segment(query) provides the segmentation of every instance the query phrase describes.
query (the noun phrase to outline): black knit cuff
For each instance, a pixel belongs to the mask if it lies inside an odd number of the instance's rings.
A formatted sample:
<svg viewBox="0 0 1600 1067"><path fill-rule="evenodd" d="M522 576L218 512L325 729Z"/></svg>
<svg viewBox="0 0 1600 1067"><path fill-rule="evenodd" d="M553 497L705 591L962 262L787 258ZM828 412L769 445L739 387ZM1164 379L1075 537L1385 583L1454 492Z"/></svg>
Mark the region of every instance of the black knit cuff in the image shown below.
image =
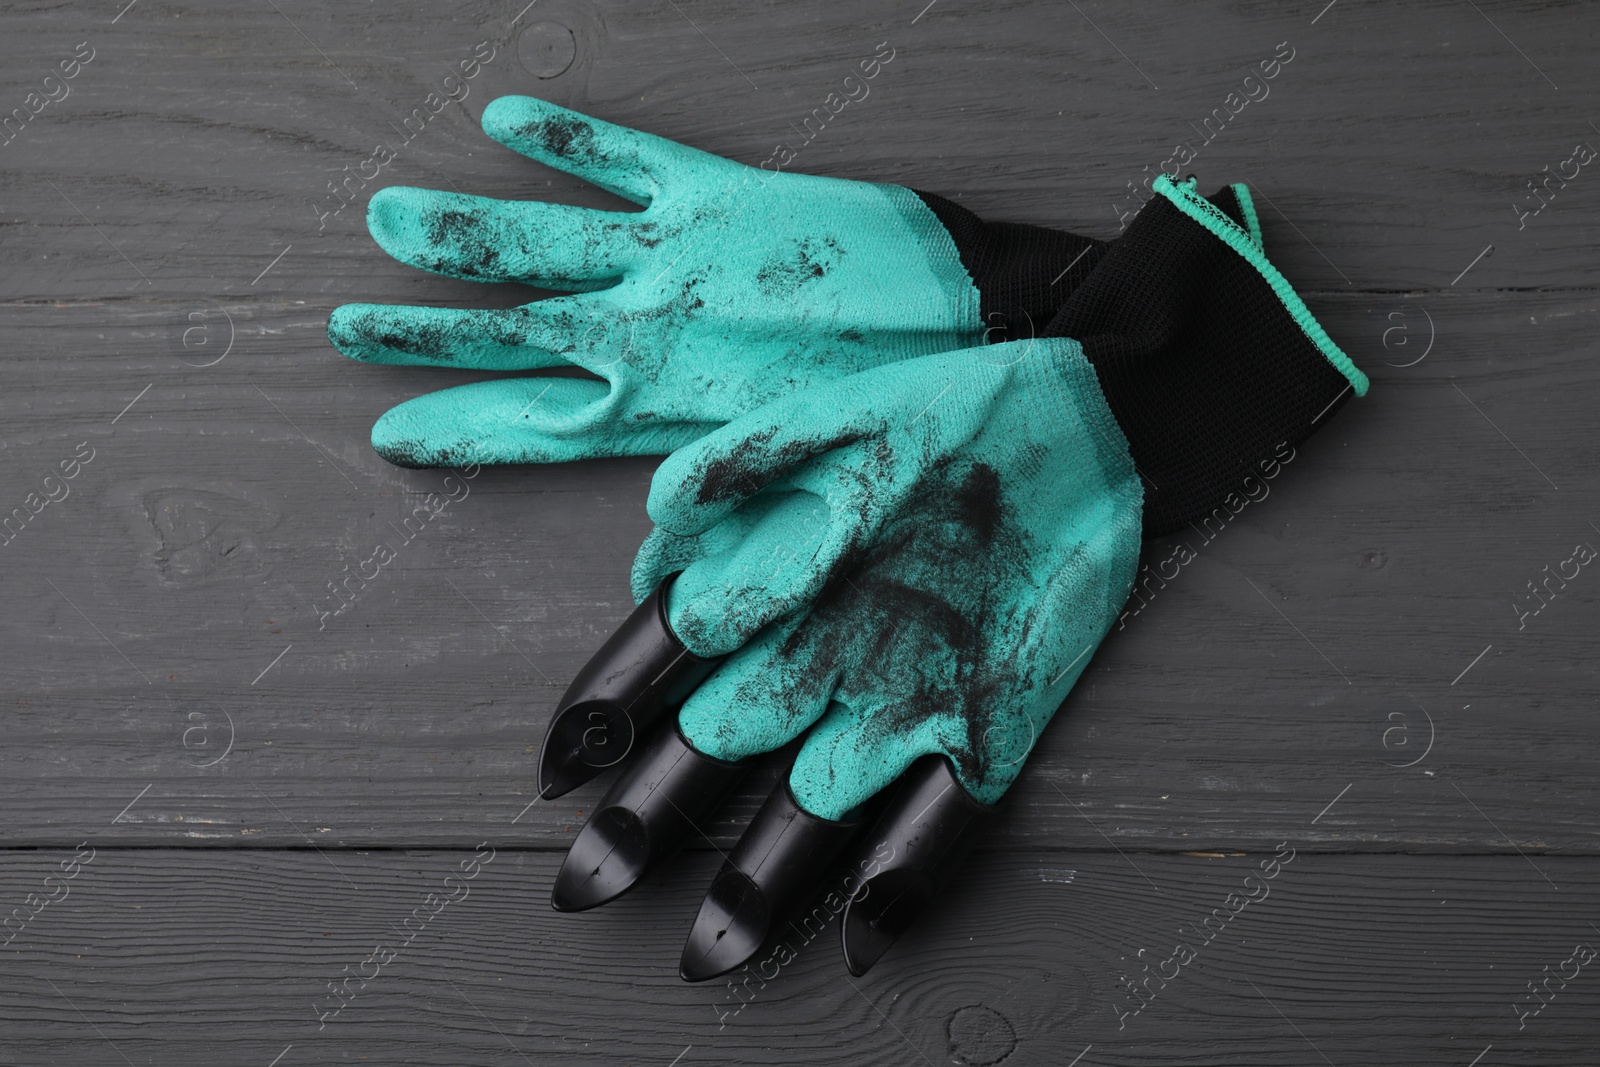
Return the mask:
<svg viewBox="0 0 1600 1067"><path fill-rule="evenodd" d="M950 233L961 260L980 295L980 308L989 344L1036 336L1059 310L1068 294L1090 273L1108 247L1107 243L1075 234L1024 224L985 222L966 209L937 195L914 190Z"/></svg>
<svg viewBox="0 0 1600 1067"><path fill-rule="evenodd" d="M1185 187L1158 182L1167 192L1153 198L1072 294L1042 335L1076 338L1096 370L1107 401L1126 437L1145 488L1144 537L1163 535L1210 516L1283 460L1284 448L1293 448L1323 424L1353 392L1365 392L1366 380L1322 331L1236 218L1224 218L1216 197L1208 204Z"/></svg>
<svg viewBox="0 0 1600 1067"><path fill-rule="evenodd" d="M1039 336L1078 285L1092 272L1111 243L1063 231L1023 224L985 222L969 210L934 194L913 189L951 235L962 263L979 291L982 320L987 328L986 342L995 343ZM1229 186L1210 200L1243 227L1249 210L1242 206L1233 187Z"/></svg>

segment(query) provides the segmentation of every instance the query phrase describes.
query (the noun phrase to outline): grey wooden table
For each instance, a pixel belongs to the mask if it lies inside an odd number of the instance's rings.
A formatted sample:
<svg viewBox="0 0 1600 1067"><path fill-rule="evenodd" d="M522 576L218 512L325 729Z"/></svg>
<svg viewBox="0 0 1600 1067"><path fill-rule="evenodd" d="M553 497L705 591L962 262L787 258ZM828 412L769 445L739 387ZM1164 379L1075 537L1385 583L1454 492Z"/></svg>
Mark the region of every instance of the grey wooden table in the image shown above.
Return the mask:
<svg viewBox="0 0 1600 1067"><path fill-rule="evenodd" d="M0 759L0 1062L7 1064L716 1064L1594 1064L1600 1028L1600 870L1596 778L1600 483L1595 474L1600 197L1596 9L1574 2L891 3L480 1L427 5L39 0L1 6L0 483L4 736ZM364 232L365 200L390 183L610 207L608 196L499 148L477 128L484 103L506 92L538 95L756 165L883 43L895 56L861 99L804 145L793 170L913 184L995 217L1115 236L1145 177L1186 144L1203 185L1252 181L1270 253L1373 383L1226 529L1185 538L1195 556L1106 642L1014 789L1000 827L927 919L864 979L847 981L829 929L773 981L683 985L676 956L704 884L777 772L770 764L686 854L617 905L575 917L549 910L548 883L604 780L552 803L533 803L532 758L561 687L631 606L625 583L653 460L483 471L340 616L320 617L329 589L447 476L390 467L369 450L368 427L390 404L470 375L351 364L325 343L327 313L345 300L512 307L529 291L446 281L388 261ZM1262 861L1289 855L1264 898L1204 928ZM404 921L462 867L477 874L420 931ZM1249 69L1278 56L1278 75L1241 104ZM1179 542L1163 538L1145 552L1158 568ZM444 79L476 55L471 81Z"/></svg>

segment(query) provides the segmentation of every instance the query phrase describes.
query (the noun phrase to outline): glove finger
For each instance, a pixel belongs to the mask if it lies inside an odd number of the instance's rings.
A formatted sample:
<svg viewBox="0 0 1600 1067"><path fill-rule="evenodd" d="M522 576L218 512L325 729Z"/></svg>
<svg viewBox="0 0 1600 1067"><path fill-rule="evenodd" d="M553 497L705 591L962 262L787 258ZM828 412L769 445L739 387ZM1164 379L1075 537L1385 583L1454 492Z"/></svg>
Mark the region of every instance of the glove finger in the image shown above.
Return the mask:
<svg viewBox="0 0 1600 1067"><path fill-rule="evenodd" d="M754 956L798 906L811 898L834 860L861 828L860 812L840 810L820 811L801 801L794 790L797 779L793 771L765 802L711 884L685 945L679 972L688 981L705 980L742 965ZM774 627L731 658L686 702L679 716L680 731L698 748L724 758L739 758L778 747L822 717L825 722L840 715L840 705L828 701L838 680L841 641L821 639L821 632L802 623ZM830 916L815 914L819 931ZM801 921L809 930L811 917Z"/></svg>
<svg viewBox="0 0 1600 1067"><path fill-rule="evenodd" d="M556 169L578 176L612 193L639 204L648 204L675 180L682 181L718 170L743 169L737 164L666 139L596 119L538 99L522 96L503 96L491 102L483 112L482 127L488 135L509 148Z"/></svg>
<svg viewBox="0 0 1600 1067"><path fill-rule="evenodd" d="M559 911L582 911L605 903L628 891L697 831L699 823L716 809L749 768L743 764L720 760L697 751L676 728L666 727L644 742L637 758L625 768L580 831L569 850L552 887L552 905Z"/></svg>
<svg viewBox="0 0 1600 1067"><path fill-rule="evenodd" d="M838 676L829 650L808 647L805 635L795 636L802 622L797 619L776 623L722 662L721 666L689 696L678 713L678 725L686 740L699 751L719 759L737 761L780 748L809 728L824 713Z"/></svg>
<svg viewBox="0 0 1600 1067"><path fill-rule="evenodd" d="M1023 637L1007 643L1025 676L1013 685L991 676L983 664L938 655L935 646L908 657L922 642L914 619L891 620L876 627L846 614L835 614L824 627L833 637L813 639L817 645L842 646L852 641L872 654L857 658L847 649L829 713L811 730L793 765L789 784L806 809L833 819L862 805L903 774L920 757L937 754L949 760L963 789L979 803L995 804L1019 775L1040 734L1081 674L1100 638L1072 653L1071 642ZM1029 628L1029 634L1067 625L1057 618Z"/></svg>
<svg viewBox="0 0 1600 1067"><path fill-rule="evenodd" d="M703 981L735 969L755 956L785 920L814 895L835 859L862 827L858 819L831 820L819 817L799 805L787 785L780 785L760 808L710 886L685 944L679 974L687 981ZM819 931L827 917L826 910L817 920ZM757 964L760 971L772 960ZM811 916L801 921L809 928ZM776 963L787 962L779 954Z"/></svg>
<svg viewBox="0 0 1600 1067"><path fill-rule="evenodd" d="M640 600L668 577L698 566L698 575L714 575L715 559L738 551L748 562L748 571L761 582L773 582L784 576L793 562L809 558L827 511L815 496L772 488L756 496L720 523L699 535L679 536L659 527L654 527L635 556L630 581L636 600ZM711 585L713 581L695 581L693 585Z"/></svg>
<svg viewBox="0 0 1600 1067"><path fill-rule="evenodd" d="M593 359L577 357L576 349L592 345L601 333L583 305L568 298L554 298L506 310L469 310L397 305L351 304L339 306L331 313L326 333L336 349L349 358L377 364L453 367L480 370L524 370L593 363Z"/></svg>
<svg viewBox="0 0 1600 1067"><path fill-rule="evenodd" d="M794 392L728 423L695 444L667 458L653 478L646 511L656 523L678 534L695 534L710 528L767 485L791 474L817 456L838 451L887 431L907 408L944 385L929 378L878 382L876 372L869 371L816 388ZM846 488L841 480L833 488Z"/></svg>
<svg viewBox="0 0 1600 1067"><path fill-rule="evenodd" d="M539 761L540 795L546 798L558 797L628 758L645 737L656 731L669 705L678 704L716 666L716 661L695 656L676 637L666 619L666 582L639 600L639 604L576 675L563 696L546 730Z"/></svg>
<svg viewBox="0 0 1600 1067"><path fill-rule="evenodd" d="M994 804L1016 779L1045 726L1077 678L1094 645L1087 646L1063 670L1038 677L1039 689L1013 690L1003 685L985 692L962 691L983 668L926 654L920 662L906 662L891 642L894 635L841 631L835 618L829 645L843 645L849 640L887 649L897 662L858 661L841 670L830 712L811 730L793 765L789 781L795 796L809 810L825 818L838 818L862 805L902 775L919 758L937 754L950 760L959 784L979 803ZM882 694L888 671L904 673L911 686L893 695ZM1017 648L1017 659L1027 662L1039 658L1043 650L1023 644Z"/></svg>
<svg viewBox="0 0 1600 1067"><path fill-rule="evenodd" d="M702 424L629 418L618 412L617 394L604 382L574 378L528 377L469 384L416 397L386 412L372 428L372 446L383 458L402 467L425 468L473 464L554 463L601 457L665 454L694 440L709 428Z"/></svg>
<svg viewBox="0 0 1600 1067"><path fill-rule="evenodd" d="M793 474L782 486L765 490L708 531L685 538L658 527L647 542L649 568L655 572L669 559L690 560L673 587L669 610L672 625L686 645L701 655L722 655L740 646L769 624L813 603L829 582L849 582L851 570L871 548L886 522L916 490L917 479L891 471L878 480L860 461L874 452L870 441L838 451Z"/></svg>
<svg viewBox="0 0 1600 1067"><path fill-rule="evenodd" d="M950 761L942 756L926 756L916 761L899 781L886 807L855 850L842 889L847 898L841 917L841 942L848 970L855 976L862 976L887 951L923 911L945 882L958 870L991 821L996 809L973 798L957 779Z"/></svg>
<svg viewBox="0 0 1600 1067"><path fill-rule="evenodd" d="M939 735L939 721L922 708L899 706L866 694L846 704L837 699L807 737L790 772L789 787L803 807L823 818L838 819L858 808L897 779L921 756L946 751Z"/></svg>
<svg viewBox="0 0 1600 1067"><path fill-rule="evenodd" d="M697 654L722 654L740 647L771 622L787 616L813 597L828 571L817 560L836 557L837 550L829 550L828 508L813 493L770 490L758 495L723 522L700 535L682 537L656 527L636 555L633 574L635 594L654 588L667 575L680 572L674 583L669 617L676 633Z"/></svg>
<svg viewBox="0 0 1600 1067"><path fill-rule="evenodd" d="M814 720L826 704L826 689L819 683L791 687L772 669L790 629L778 628L727 659L685 700L676 728L663 729L643 744L640 757L624 770L574 842L556 879L551 898L558 911L586 910L609 901L630 889L663 859L677 849L744 774L749 756L780 747ZM609 686L620 659L628 661L626 670L642 678L631 662L641 644L631 633L627 640L612 639L618 648L595 657L600 669L584 674ZM656 614L647 604L635 616ZM573 706L580 711L591 702L580 701ZM664 633L658 623L649 632ZM637 628L635 617L624 628Z"/></svg>
<svg viewBox="0 0 1600 1067"><path fill-rule="evenodd" d="M589 291L609 286L641 257L640 235L654 241L640 228L650 226L633 213L616 213L534 201L508 201L451 192L395 186L377 191L368 204L367 225L375 241L395 259L421 269L460 279L493 282L515 281L561 291Z"/></svg>

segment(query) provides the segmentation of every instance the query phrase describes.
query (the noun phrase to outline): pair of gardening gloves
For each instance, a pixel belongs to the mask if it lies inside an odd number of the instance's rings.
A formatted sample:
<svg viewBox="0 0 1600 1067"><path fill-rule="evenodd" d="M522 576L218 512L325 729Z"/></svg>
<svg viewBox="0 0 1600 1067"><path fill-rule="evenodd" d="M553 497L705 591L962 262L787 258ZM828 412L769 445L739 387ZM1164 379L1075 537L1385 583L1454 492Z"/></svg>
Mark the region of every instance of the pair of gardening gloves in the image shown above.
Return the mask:
<svg viewBox="0 0 1600 1067"><path fill-rule="evenodd" d="M712 978L750 962L832 878L847 966L859 975L884 954L962 860L1129 597L1142 541L1231 507L1246 483L1368 385L1266 258L1246 186L1201 197L1192 182L1160 177L1140 215L1111 243L1025 225L984 222L955 203L907 188L757 169L527 97L501 97L484 110L483 130L501 144L642 206L624 213L397 187L373 195L367 222L380 247L404 263L456 278L526 284L571 293L500 311L347 304L332 313L328 337L343 354L367 362L510 372L578 367L589 376L515 376L431 392L387 412L372 430L374 449L402 467L561 462L602 456L663 455L646 506L655 525L632 566L637 609L572 683L549 727L538 771L542 796L554 798L616 765L622 770L574 842L552 890L558 910L593 908L623 893L694 833L757 757L803 739L785 776L721 867L691 928L680 966L685 980Z"/></svg>

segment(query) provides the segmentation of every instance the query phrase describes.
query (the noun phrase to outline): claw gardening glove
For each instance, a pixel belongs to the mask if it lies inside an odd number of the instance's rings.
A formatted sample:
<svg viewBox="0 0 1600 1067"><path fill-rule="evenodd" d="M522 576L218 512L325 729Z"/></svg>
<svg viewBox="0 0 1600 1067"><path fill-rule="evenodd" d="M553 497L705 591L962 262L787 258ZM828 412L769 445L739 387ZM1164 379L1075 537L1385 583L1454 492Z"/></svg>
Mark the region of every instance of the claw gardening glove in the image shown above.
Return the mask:
<svg viewBox="0 0 1600 1067"><path fill-rule="evenodd" d="M899 781L851 865L839 906L847 964L858 975L885 952L955 866L1115 620L1133 585L1141 538L1232 506L1238 492L1368 381L1322 330L1247 232L1191 188L1163 179L1153 200L1039 338L909 359L789 394L672 455L655 475L648 509L658 524L635 561L634 590L645 601L574 683L547 737L540 775L548 796L641 749L574 843L552 895L558 909L588 908L622 893L686 836L738 777L743 761L803 737L797 758L714 880L684 949L681 972L690 981L713 977L751 960L864 825L874 798ZM649 734L657 710L683 698L674 726Z"/></svg>
<svg viewBox="0 0 1600 1067"><path fill-rule="evenodd" d="M383 189L368 203L368 227L381 248L409 265L462 279L521 282L570 293L502 311L352 304L335 309L327 326L331 343L348 357L367 362L502 371L576 366L596 378L519 377L460 386L416 398L384 414L371 431L373 447L388 460L409 467L562 461L602 456L667 454L754 407L800 388L893 361L1036 333L1104 253L1107 243L1039 227L985 222L950 201L906 188L753 168L528 97L501 97L484 109L484 132L512 149L645 207L641 212L614 212L399 187ZM1218 201L1233 217L1254 222L1248 203L1229 191Z"/></svg>

